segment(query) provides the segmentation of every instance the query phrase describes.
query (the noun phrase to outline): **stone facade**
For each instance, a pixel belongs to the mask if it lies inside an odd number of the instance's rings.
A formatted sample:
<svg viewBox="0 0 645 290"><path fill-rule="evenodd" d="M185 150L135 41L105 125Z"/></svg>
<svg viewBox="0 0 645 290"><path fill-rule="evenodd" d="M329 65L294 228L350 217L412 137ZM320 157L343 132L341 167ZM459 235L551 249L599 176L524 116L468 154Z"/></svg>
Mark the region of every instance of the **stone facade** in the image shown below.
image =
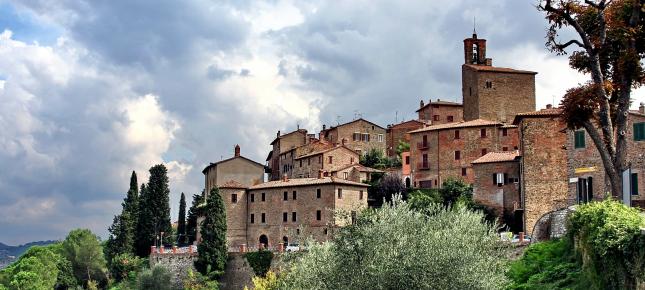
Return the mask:
<svg viewBox="0 0 645 290"><path fill-rule="evenodd" d="M431 188L440 186L443 181L449 178L461 179L469 183L474 182L474 176L472 171L471 162L489 152L500 151L511 151L516 149L518 145L518 135L516 127L503 124L498 122L482 120L475 120L467 122L461 122L431 126L410 132L411 140L410 161L412 182L414 187Z"/></svg>
<svg viewBox="0 0 645 290"><path fill-rule="evenodd" d="M319 171L330 172L335 171L353 164L358 164L360 158L357 152L345 146L334 146L333 148L304 155L295 158L293 162L293 168L291 176L295 178L304 178L317 176Z"/></svg>
<svg viewBox="0 0 645 290"><path fill-rule="evenodd" d="M249 186L264 182L264 177L265 169L263 165L240 155L240 149L239 145L236 145L233 157L214 163L210 163L202 172L205 176L205 186L206 192L209 192L211 188L221 185L230 180L234 180L244 185Z"/></svg>
<svg viewBox="0 0 645 290"><path fill-rule="evenodd" d="M344 124L327 128L324 125L319 137L321 140L325 140L333 144L338 145L344 144L344 145L362 155L372 149L376 149L382 151L385 155L386 143L386 130L375 123L365 120L361 118Z"/></svg>
<svg viewBox="0 0 645 290"><path fill-rule="evenodd" d="M386 172L379 170L371 168L358 164L353 164L343 168L337 169L330 172L330 176L334 177L352 181L357 182L371 181L373 173L382 174Z"/></svg>
<svg viewBox="0 0 645 290"><path fill-rule="evenodd" d="M195 273L197 273L193 263L197 260L197 254L193 253L168 253L164 254L158 253L152 253L149 257L149 266L151 268L157 265L164 267L171 273L172 277L173 288L178 289L183 289L183 280L188 274L189 269Z"/></svg>
<svg viewBox="0 0 645 290"><path fill-rule="evenodd" d="M279 158L280 176L282 177L286 176L290 178L306 177L315 176L320 168L316 168L309 172L303 172L299 159L304 156L329 150L335 147L333 144L324 140L311 140L306 144L281 153Z"/></svg>
<svg viewBox="0 0 645 290"><path fill-rule="evenodd" d="M296 130L282 135L280 131L278 131L275 139L271 143L272 149L267 158L267 165L269 168L270 173L269 180L279 180L283 174L282 169L284 164L280 156L284 153L301 146L307 144L311 137L307 134L307 130L301 129Z"/></svg>
<svg viewBox="0 0 645 290"><path fill-rule="evenodd" d="M228 245L238 245L246 243L247 226L246 221L248 214L248 210L246 201L247 199L247 194L246 187L233 181L226 184L220 188L220 195L221 195L226 209L227 219L227 241Z"/></svg>
<svg viewBox="0 0 645 290"><path fill-rule="evenodd" d="M492 152L472 162L472 166L474 174L473 193L473 198L476 202L485 206L492 210L497 216L501 222L509 226L511 230L517 232L522 230L521 224L522 214L517 211L520 207L520 189L519 182L520 168L519 155L517 151L510 152Z"/></svg>
<svg viewBox="0 0 645 290"><path fill-rule="evenodd" d="M396 150L399 143L401 141L408 143L410 142L410 137L408 132L422 128L429 123L427 122L416 120L410 120L396 124L388 125L386 131L386 155L391 158L397 156Z"/></svg>
<svg viewBox="0 0 645 290"><path fill-rule="evenodd" d="M439 98L436 102L431 100L426 104L424 104L423 99L420 103L420 107L417 111L419 120L435 125L463 121L463 105L459 103L443 101Z"/></svg>
<svg viewBox="0 0 645 290"><path fill-rule="evenodd" d="M492 60L486 57L485 39L478 39L475 33L472 38L464 40L465 62L462 66L462 93L464 109L463 118L467 121L478 119L483 119L510 123L517 113L535 111L535 78L536 72L517 70L492 66Z"/></svg>

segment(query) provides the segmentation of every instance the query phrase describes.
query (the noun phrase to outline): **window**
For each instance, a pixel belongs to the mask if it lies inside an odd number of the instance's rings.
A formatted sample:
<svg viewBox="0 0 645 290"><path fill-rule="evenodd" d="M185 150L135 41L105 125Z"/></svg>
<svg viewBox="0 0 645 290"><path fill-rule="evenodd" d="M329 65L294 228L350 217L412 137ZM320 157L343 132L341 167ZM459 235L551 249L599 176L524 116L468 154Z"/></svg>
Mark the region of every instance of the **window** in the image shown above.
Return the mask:
<svg viewBox="0 0 645 290"><path fill-rule="evenodd" d="M300 233L300 229L297 229L296 232L298 236Z"/></svg>
<svg viewBox="0 0 645 290"><path fill-rule="evenodd" d="M283 199L284 201L288 200L288 193L289 192L285 191L283 193Z"/></svg>
<svg viewBox="0 0 645 290"><path fill-rule="evenodd" d="M585 148L585 131L583 130L576 130L574 134L574 148Z"/></svg>
<svg viewBox="0 0 645 290"><path fill-rule="evenodd" d="M378 134L378 142L383 142L383 138L384 140L383 135L383 134Z"/></svg>
<svg viewBox="0 0 645 290"><path fill-rule="evenodd" d="M250 196L251 202L254 202L254 194L251 194Z"/></svg>
<svg viewBox="0 0 645 290"><path fill-rule="evenodd" d="M440 120L440 116L438 115L433 115L433 120L435 121L439 121Z"/></svg>
<svg viewBox="0 0 645 290"><path fill-rule="evenodd" d="M337 191L338 199L342 199L342 190L340 187Z"/></svg>
<svg viewBox="0 0 645 290"><path fill-rule="evenodd" d="M423 154L422 157L422 168L428 168L428 154Z"/></svg>
<svg viewBox="0 0 645 290"><path fill-rule="evenodd" d="M506 181L507 179L507 174L503 173L494 173L493 176L493 184L501 187L503 185L507 183Z"/></svg>
<svg viewBox="0 0 645 290"><path fill-rule="evenodd" d="M331 164L332 164L333 160L333 156L328 156L328 163Z"/></svg>
<svg viewBox="0 0 645 290"><path fill-rule="evenodd" d="M422 146L420 147L427 148L428 146L428 139L427 141L428 137L427 139L428 136L427 135L423 135L422 138Z"/></svg>
<svg viewBox="0 0 645 290"><path fill-rule="evenodd" d="M503 146L502 151L508 151L508 147L504 147Z"/></svg>
<svg viewBox="0 0 645 290"><path fill-rule="evenodd" d="M369 133L364 133L363 132L361 141L365 142L369 142L370 141L370 137Z"/></svg>
<svg viewBox="0 0 645 290"><path fill-rule="evenodd" d="M354 158L352 157L350 157L350 164L353 164L354 162Z"/></svg>
<svg viewBox="0 0 645 290"><path fill-rule="evenodd" d="M320 221L321 219L321 210L317 210L316 213L316 220Z"/></svg>
<svg viewBox="0 0 645 290"><path fill-rule="evenodd" d="M360 132L356 132L354 133L353 134L353 141L360 141L361 139L361 134Z"/></svg>
<svg viewBox="0 0 645 290"><path fill-rule="evenodd" d="M297 193L298 192L294 191L292 193L292 199L295 200L297 199Z"/></svg>
<svg viewBox="0 0 645 290"><path fill-rule="evenodd" d="M447 116L447 121L449 122L453 122L454 120L453 116L452 115L448 115L450 116Z"/></svg>
<svg viewBox="0 0 645 290"><path fill-rule="evenodd" d="M472 89L473 88L469 87L469 96L472 96Z"/></svg>
<svg viewBox="0 0 645 290"><path fill-rule="evenodd" d="M467 169L466 168L462 168L461 170L461 174L462 176L466 176L467 174Z"/></svg>
<svg viewBox="0 0 645 290"><path fill-rule="evenodd" d="M350 173L346 172L343 172L343 177L344 179L348 179L348 174Z"/></svg>
<svg viewBox="0 0 645 290"><path fill-rule="evenodd" d="M481 128L480 133L481 138L486 138L487 134L486 129L482 129Z"/></svg>
<svg viewBox="0 0 645 290"><path fill-rule="evenodd" d="M405 156L405 164L408 165L410 164L410 156L408 155L409 156Z"/></svg>
<svg viewBox="0 0 645 290"><path fill-rule="evenodd" d="M453 156L455 156L455 160L460 160L461 157L460 152L461 151L455 151L455 155Z"/></svg>
<svg viewBox="0 0 645 290"><path fill-rule="evenodd" d="M362 200L363 198L363 194L364 194L363 190L360 190L359 193L359 200Z"/></svg>
<svg viewBox="0 0 645 290"><path fill-rule="evenodd" d="M287 212L283 212L283 222L287 222L288 220L288 214Z"/></svg>
<svg viewBox="0 0 645 290"><path fill-rule="evenodd" d="M324 228L323 230L323 234L326 235L327 235L328 231L327 228Z"/></svg>
<svg viewBox="0 0 645 290"><path fill-rule="evenodd" d="M631 176L631 194L634 195L639 195L638 188L638 174L636 173L632 173Z"/></svg>
<svg viewBox="0 0 645 290"><path fill-rule="evenodd" d="M318 159L318 163L321 164L323 163L322 159L323 157L321 154Z"/></svg>
<svg viewBox="0 0 645 290"><path fill-rule="evenodd" d="M299 161L299 166L302 167L303 165L302 159L300 160Z"/></svg>
<svg viewBox="0 0 645 290"><path fill-rule="evenodd" d="M507 128L503 128L502 131L502 136L508 136L508 132Z"/></svg>
<svg viewBox="0 0 645 290"><path fill-rule="evenodd" d="M633 131L634 141L641 141L645 140L645 122L640 122L642 123L634 123L633 126Z"/></svg>
<svg viewBox="0 0 645 290"><path fill-rule="evenodd" d="M297 220L297 214L296 212L292 212L292 222L296 222Z"/></svg>
<svg viewBox="0 0 645 290"><path fill-rule="evenodd" d="M316 198L321 198L321 190L319 187L316 191Z"/></svg>
<svg viewBox="0 0 645 290"><path fill-rule="evenodd" d="M578 201L580 204L589 202L593 200L593 179L592 177L588 177L586 178L579 178L577 183Z"/></svg>
<svg viewBox="0 0 645 290"><path fill-rule="evenodd" d="M492 81L486 81L486 88L492 88L493 84L492 86Z"/></svg>
<svg viewBox="0 0 645 290"><path fill-rule="evenodd" d="M250 217L250 223L254 223L254 214L251 214Z"/></svg>
<svg viewBox="0 0 645 290"><path fill-rule="evenodd" d="M308 165L311 165L311 158L306 159L308 160Z"/></svg>
<svg viewBox="0 0 645 290"><path fill-rule="evenodd" d="M231 202L233 203L237 203L237 194L232 194L231 197Z"/></svg>
<svg viewBox="0 0 645 290"><path fill-rule="evenodd" d="M454 139L460 139L460 132L459 130L455 130L454 133Z"/></svg>
<svg viewBox="0 0 645 290"><path fill-rule="evenodd" d="M486 155L487 153L487 149L485 148L484 147L481 151L482 156Z"/></svg>
<svg viewBox="0 0 645 290"><path fill-rule="evenodd" d="M261 193L261 201L264 202L265 200L265 193Z"/></svg>
<svg viewBox="0 0 645 290"><path fill-rule="evenodd" d="M265 213L262 213L261 216L261 223L265 223L266 221L265 217Z"/></svg>
<svg viewBox="0 0 645 290"><path fill-rule="evenodd" d="M374 128L376 127L372 126L372 130L376 129Z"/></svg>

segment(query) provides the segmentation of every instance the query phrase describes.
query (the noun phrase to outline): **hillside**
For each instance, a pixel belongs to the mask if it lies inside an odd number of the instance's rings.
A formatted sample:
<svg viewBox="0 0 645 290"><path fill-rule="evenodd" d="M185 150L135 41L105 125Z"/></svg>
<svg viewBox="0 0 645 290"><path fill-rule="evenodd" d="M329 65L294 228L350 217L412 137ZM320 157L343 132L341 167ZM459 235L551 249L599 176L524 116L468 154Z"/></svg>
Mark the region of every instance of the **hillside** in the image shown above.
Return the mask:
<svg viewBox="0 0 645 290"><path fill-rule="evenodd" d="M42 241L32 242L21 245L15 246L11 246L4 244L0 242L0 269L2 269L10 264L14 261L28 249L33 246L41 246L51 244L57 241L49 240L51 241Z"/></svg>

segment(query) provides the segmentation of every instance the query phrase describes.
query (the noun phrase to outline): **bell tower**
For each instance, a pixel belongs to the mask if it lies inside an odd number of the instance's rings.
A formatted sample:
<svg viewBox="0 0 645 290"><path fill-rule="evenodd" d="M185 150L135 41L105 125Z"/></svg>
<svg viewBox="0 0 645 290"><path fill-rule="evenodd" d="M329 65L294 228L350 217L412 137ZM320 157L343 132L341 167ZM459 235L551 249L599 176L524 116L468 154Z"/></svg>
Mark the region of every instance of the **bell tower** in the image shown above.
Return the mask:
<svg viewBox="0 0 645 290"><path fill-rule="evenodd" d="M477 34L474 32L471 38L464 39L464 54L465 60L464 64L483 65L492 65L492 60L486 58L486 40L477 38Z"/></svg>

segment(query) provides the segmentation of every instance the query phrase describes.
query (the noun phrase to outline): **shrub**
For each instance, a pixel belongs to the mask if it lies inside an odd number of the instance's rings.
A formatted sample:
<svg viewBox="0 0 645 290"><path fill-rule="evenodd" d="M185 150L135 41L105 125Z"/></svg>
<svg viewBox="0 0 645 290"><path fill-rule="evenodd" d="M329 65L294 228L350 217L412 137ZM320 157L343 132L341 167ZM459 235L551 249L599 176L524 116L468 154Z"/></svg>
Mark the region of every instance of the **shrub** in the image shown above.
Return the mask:
<svg viewBox="0 0 645 290"><path fill-rule="evenodd" d="M257 276L252 278L253 288L255 290L271 290L278 289L279 285L278 283L278 279L275 273L271 271L267 272L267 273L265 277L259 277ZM243 289L248 290L248 286Z"/></svg>
<svg viewBox="0 0 645 290"><path fill-rule="evenodd" d="M263 277L266 275L270 268L273 257L273 252L265 250L261 250L256 252L249 252L244 255L250 265L254 271L255 275Z"/></svg>
<svg viewBox="0 0 645 290"><path fill-rule="evenodd" d="M279 279L279 288L290 289L497 289L504 288L508 281L504 274L506 269L505 248L499 243L494 227L482 221L482 214L461 208L447 209L440 205L430 205L426 210L431 217L410 209L408 204L395 197L394 202L368 214L360 213L355 224L341 228L332 241L319 245L314 245L305 253L288 267L284 276Z"/></svg>
<svg viewBox="0 0 645 290"><path fill-rule="evenodd" d="M110 272L116 281L121 281L128 278L131 272L137 272L142 270L145 264L146 260L132 255L128 253L124 253L118 255L113 258L110 267Z"/></svg>
<svg viewBox="0 0 645 290"><path fill-rule="evenodd" d="M195 272L189 269L188 273L183 281L184 289L187 290L203 290L218 289L218 285L217 281L211 281L206 277L202 275L198 272Z"/></svg>
<svg viewBox="0 0 645 290"><path fill-rule="evenodd" d="M157 265L151 269L147 269L141 272L139 275L137 283L137 289L142 290L168 290L172 289L172 278L170 272L165 268L161 266Z"/></svg>

